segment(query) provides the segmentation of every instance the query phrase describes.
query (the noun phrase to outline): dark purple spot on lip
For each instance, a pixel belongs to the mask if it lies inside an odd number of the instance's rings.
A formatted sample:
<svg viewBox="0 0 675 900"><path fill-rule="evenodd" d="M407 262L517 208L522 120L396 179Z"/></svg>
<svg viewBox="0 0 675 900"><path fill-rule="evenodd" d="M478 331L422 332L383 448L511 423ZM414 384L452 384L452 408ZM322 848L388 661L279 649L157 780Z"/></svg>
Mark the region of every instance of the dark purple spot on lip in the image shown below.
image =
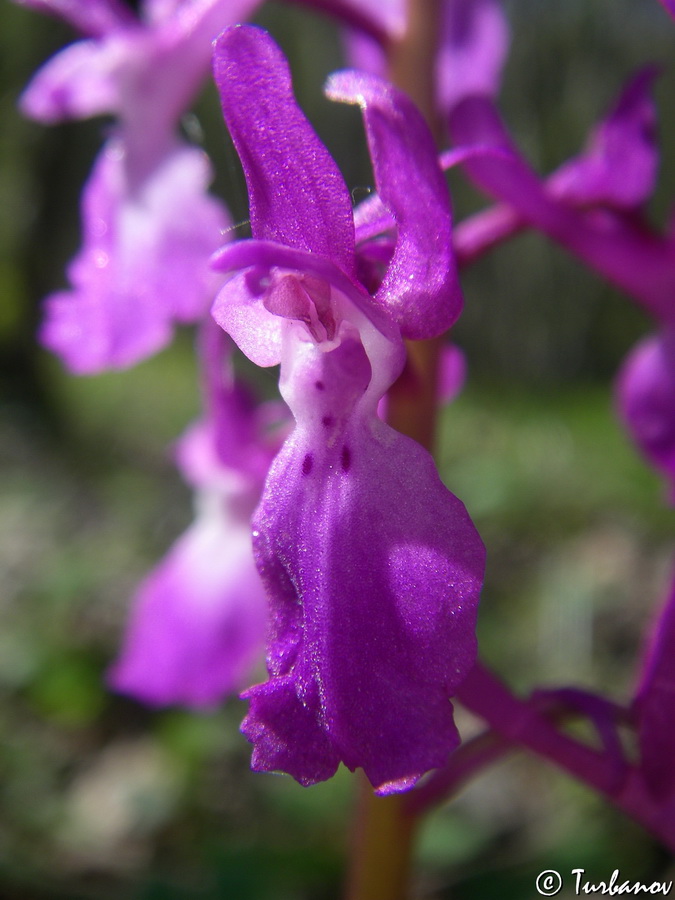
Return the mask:
<svg viewBox="0 0 675 900"><path fill-rule="evenodd" d="M319 380L315 382L315 386L317 390L324 391L325 387L324 383L320 380Z"/></svg>
<svg viewBox="0 0 675 900"><path fill-rule="evenodd" d="M346 445L342 447L341 460L341 465L344 472L348 471L351 465L351 453L348 447Z"/></svg>
<svg viewBox="0 0 675 900"><path fill-rule="evenodd" d="M322 425L325 427L330 427L334 424L334 419L331 415L327 415L322 417Z"/></svg>
<svg viewBox="0 0 675 900"><path fill-rule="evenodd" d="M313 457L311 453L307 453L303 459L302 468L302 474L306 476L310 474L312 470L313 464Z"/></svg>

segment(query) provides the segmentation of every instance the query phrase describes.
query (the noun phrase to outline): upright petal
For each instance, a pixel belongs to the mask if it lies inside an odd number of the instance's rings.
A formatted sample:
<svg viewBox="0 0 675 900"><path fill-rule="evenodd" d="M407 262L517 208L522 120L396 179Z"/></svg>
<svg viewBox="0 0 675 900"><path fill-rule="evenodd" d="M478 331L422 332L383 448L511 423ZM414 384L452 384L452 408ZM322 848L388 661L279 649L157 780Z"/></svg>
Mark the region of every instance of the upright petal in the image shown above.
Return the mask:
<svg viewBox="0 0 675 900"><path fill-rule="evenodd" d="M395 219L398 230L394 253L375 297L393 314L404 336L414 339L427 338L441 334L453 324L461 312L462 299L452 247L450 202L444 176L439 166L433 139L420 113L406 96L381 79L356 72L344 72L331 76L327 86L327 95L333 99L359 104L363 112L379 198Z"/></svg>
<svg viewBox="0 0 675 900"><path fill-rule="evenodd" d="M129 185L125 174L123 145L114 138L104 149L85 190L83 202L84 245L68 270L74 290L54 295L47 300L45 321L41 331L41 342L61 356L70 369L81 374L129 366L161 348L171 337L173 323L193 321L206 313L219 279L208 267L209 255L219 246L227 220L222 205L205 193L210 174L207 160L199 150L178 146L168 153L154 173L135 191Z"/></svg>
<svg viewBox="0 0 675 900"><path fill-rule="evenodd" d="M249 191L251 226L254 237L278 242L331 259L348 275L354 273L354 235L350 196L337 166L295 103L287 62L278 47L266 33L252 26L239 26L225 30L216 43L214 61L215 78L220 92L224 115L243 165Z"/></svg>
<svg viewBox="0 0 675 900"><path fill-rule="evenodd" d="M443 4L442 25L437 58L437 85L439 108L446 113L466 96L477 95L496 97L499 91L502 69L508 52L509 40L509 31L501 0L451 0Z"/></svg>
<svg viewBox="0 0 675 900"><path fill-rule="evenodd" d="M557 197L578 206L605 204L618 208L633 208L646 202L654 188L658 165L658 148L656 140L656 110L652 95L653 82L659 73L657 67L649 66L636 73L625 87L609 115L592 131L586 151L566 163L547 179L547 190Z"/></svg>

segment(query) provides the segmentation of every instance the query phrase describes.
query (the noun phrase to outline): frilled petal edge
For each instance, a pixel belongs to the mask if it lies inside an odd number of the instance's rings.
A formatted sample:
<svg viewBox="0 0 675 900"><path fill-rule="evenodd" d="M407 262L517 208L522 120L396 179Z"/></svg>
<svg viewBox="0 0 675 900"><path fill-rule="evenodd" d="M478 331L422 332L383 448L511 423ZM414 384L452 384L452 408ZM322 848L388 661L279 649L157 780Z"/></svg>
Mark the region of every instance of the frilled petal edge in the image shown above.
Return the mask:
<svg viewBox="0 0 675 900"><path fill-rule="evenodd" d="M248 690L251 707L242 729L254 745L253 768L263 770L283 769L305 785L329 777L341 760L351 769L361 767L380 794L409 788L426 770L443 765L458 740L449 699L474 663L476 607L483 579L484 547L461 502L441 484L429 453L374 418L367 422L355 417L344 431L322 441L309 429L297 428L273 465L254 523L254 544L258 564L272 602L273 635L268 655L269 681ZM329 411L315 420L325 422Z"/></svg>

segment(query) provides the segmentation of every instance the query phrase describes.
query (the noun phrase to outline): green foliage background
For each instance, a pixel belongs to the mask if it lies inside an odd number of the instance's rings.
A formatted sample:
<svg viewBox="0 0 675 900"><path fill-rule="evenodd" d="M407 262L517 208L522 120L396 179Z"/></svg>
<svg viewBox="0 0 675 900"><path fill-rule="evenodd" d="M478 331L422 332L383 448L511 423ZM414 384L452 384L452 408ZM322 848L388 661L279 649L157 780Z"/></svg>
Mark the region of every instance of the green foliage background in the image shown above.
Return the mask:
<svg viewBox="0 0 675 900"><path fill-rule="evenodd" d="M106 692L102 674L114 656L132 589L190 520L190 496L173 469L168 446L198 411L191 332L183 331L170 349L129 372L76 380L34 342L41 297L64 284L64 266L78 245L78 196L107 123L71 123L47 129L21 119L15 108L18 93L40 62L73 37L65 26L0 0L0 404L0 897L10 900L114 900L321 900L340 896L353 778L343 771L330 783L307 790L284 778L250 774L248 746L237 731L244 705L236 700L205 716L174 710L154 712ZM537 235L524 235L465 274L466 310L455 336L467 353L471 376L465 393L443 414L438 456L444 480L468 505L489 548L489 569L479 631L485 656L513 685L580 683L626 698L633 682L640 637L668 582L673 525L660 482L639 461L611 414L611 379L626 351L649 324L631 303ZM427 900L535 897L534 879L541 869L582 867L599 879L618 867L627 878L644 880L673 874L668 857L646 834L584 790L542 764L521 755L504 763L430 818L420 841L414 897ZM657 91L662 125L663 168L650 214L663 225L675 191L675 28L655 0L511 0L513 51L505 73L502 110L534 166L546 173L576 151L631 70L652 59L665 65ZM344 63L334 24L305 10L268 2L259 15L290 55L301 102L336 157L357 200L371 185L358 114L327 103L319 90L326 74ZM218 172L216 189L226 198L237 221L246 219L245 191L211 88L206 89L196 114ZM451 178L458 220L482 204L457 173ZM459 714L467 734L476 725Z"/></svg>

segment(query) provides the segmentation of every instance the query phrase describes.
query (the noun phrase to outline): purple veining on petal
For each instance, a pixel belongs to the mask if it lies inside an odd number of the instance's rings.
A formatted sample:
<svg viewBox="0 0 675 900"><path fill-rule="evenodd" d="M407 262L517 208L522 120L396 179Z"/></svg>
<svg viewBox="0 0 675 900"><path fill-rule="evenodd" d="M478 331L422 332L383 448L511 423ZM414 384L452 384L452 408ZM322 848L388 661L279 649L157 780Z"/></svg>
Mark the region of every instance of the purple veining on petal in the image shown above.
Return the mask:
<svg viewBox="0 0 675 900"><path fill-rule="evenodd" d="M345 444L342 449L340 458L340 462L342 470L347 473L351 467L352 460L351 451L349 447Z"/></svg>
<svg viewBox="0 0 675 900"><path fill-rule="evenodd" d="M362 107L379 198L392 215L397 227L397 238L394 252L375 298L388 308L400 325L404 336L416 339L431 337L443 333L455 322L461 310L462 299L452 250L450 201L432 137L421 115L408 98L380 79L355 72L342 72L330 77L326 90L330 98L358 104Z"/></svg>

